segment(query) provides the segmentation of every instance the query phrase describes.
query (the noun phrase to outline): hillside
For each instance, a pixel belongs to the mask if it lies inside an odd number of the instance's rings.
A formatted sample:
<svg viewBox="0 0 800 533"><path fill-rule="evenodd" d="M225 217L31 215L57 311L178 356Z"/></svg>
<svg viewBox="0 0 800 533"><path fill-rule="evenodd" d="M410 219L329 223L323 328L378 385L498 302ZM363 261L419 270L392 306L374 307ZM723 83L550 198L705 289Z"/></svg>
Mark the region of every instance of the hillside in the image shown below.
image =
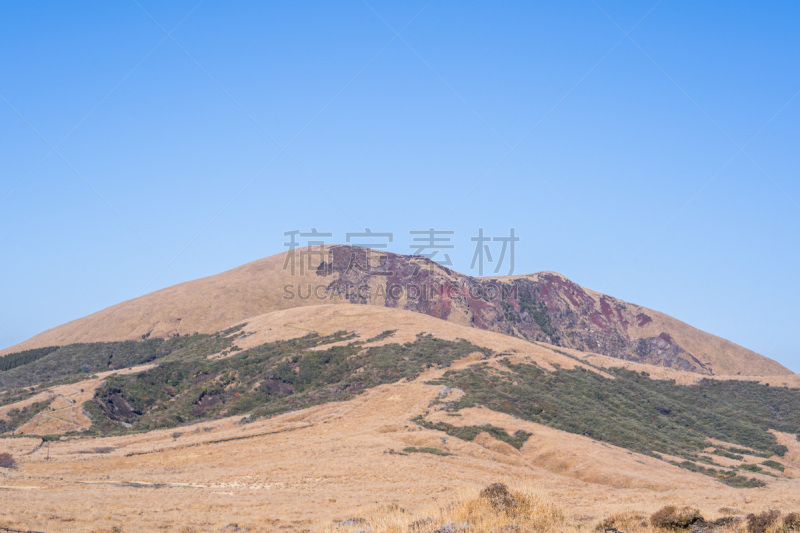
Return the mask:
<svg viewBox="0 0 800 533"><path fill-rule="evenodd" d="M407 526L390 531L418 531L407 524L427 519L430 504L444 508L460 493L498 481L535 484L535 492L570 506L564 517L587 528L622 510L651 513L665 504L702 506L704 516L718 516L722 508L739 515L777 506L786 513L799 504L800 443L800 384L794 375L769 377L715 376L577 351L392 307L326 304L285 309L258 315L212 333L73 344L8 354L0 376L0 453L12 453L18 468L1 470L0 507L17 509L3 524L47 531L148 530L220 530L234 523L258 531L312 530L353 531L340 521L380 520L387 513ZM80 502L88 501L104 510L99 514ZM14 507L24 493L25 508Z"/></svg>
<svg viewBox="0 0 800 533"><path fill-rule="evenodd" d="M603 368L584 354L454 323L405 310L362 305L345 314L342 306L324 305L272 312L216 333L126 341L71 344L52 350L36 350L9 355L0 378L0 435L27 434L105 435L173 428L196 422L234 416L258 419L327 403L349 401L379 386L412 382L436 369L442 369L434 383L460 393L430 404L457 417L477 406L615 445L720 479L734 486L758 486L764 483L704 453L709 439L727 443L721 453L727 460L745 450L759 461L779 459L788 451L769 430L792 434L800 429L800 396L794 388L764 385L755 380L703 379L696 373L663 369L667 378L694 375L694 379L657 379L641 368L618 368L610 357ZM409 421L466 440L473 440L482 430L519 449L529 436L419 417ZM65 393L65 385L80 393ZM648 370L660 368L639 363Z"/></svg>
<svg viewBox="0 0 800 533"><path fill-rule="evenodd" d="M0 420L19 425L0 447L17 457L19 468L2 473L1 506L12 509L22 493L27 504L5 523L44 531L151 530L219 530L234 523L254 531L338 529L336 522L404 510L398 518L407 524L426 518L429 504L445 506L459 494L498 481L530 484L568 509L568 520L591 528L603 518L626 510L649 514L666 504L699 506L708 517L727 507L740 516L775 506L787 512L800 504L797 475L800 470L800 393L795 389L699 376L695 373L594 356L392 308L328 305L269 312L215 334L69 346L33 354L33 359L3 374L60 376L60 384L10 389L29 396L0 408ZM680 383L645 376L644 369L680 379ZM592 366L599 362L632 366L635 371ZM61 433L62 439L46 443L34 435Z"/></svg>
<svg viewBox="0 0 800 533"><path fill-rule="evenodd" d="M107 342L217 332L243 320L274 311L319 304L364 304L401 308L457 323L577 350L709 375L791 375L790 371L775 361L723 339L701 331L664 314L582 288L556 272L502 278L474 278L446 269L424 258L375 252L352 246L332 246L322 253L288 252L256 261L217 275L176 285L114 306L47 331L0 353L5 354L29 349L90 342Z"/></svg>

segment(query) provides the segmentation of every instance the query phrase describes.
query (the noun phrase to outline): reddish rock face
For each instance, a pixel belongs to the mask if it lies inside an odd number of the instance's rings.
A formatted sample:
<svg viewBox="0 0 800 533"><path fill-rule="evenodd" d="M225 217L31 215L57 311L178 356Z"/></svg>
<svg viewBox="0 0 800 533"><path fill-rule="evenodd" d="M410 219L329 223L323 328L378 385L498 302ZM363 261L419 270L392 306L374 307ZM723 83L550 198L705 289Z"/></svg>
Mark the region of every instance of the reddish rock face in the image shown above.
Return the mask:
<svg viewBox="0 0 800 533"><path fill-rule="evenodd" d="M398 307L447 320L453 313L466 314L474 327L517 336L526 339L637 361L704 373L713 373L692 355L676 344L668 333L646 339L634 340L628 331L634 327L643 327L653 319L644 313L634 314L623 301L604 295L597 300L578 285L556 274L542 274L535 278L519 278L508 280L470 277L440 266L423 257L406 256L347 246L334 246L329 248L328 260L320 262L316 270L316 276L333 278L327 286L328 296L342 298L354 304L383 302L387 307Z"/></svg>
<svg viewBox="0 0 800 533"><path fill-rule="evenodd" d="M658 336L639 339L636 344L636 352L641 362L689 371L708 374L712 374L713 371L674 342L669 334L663 332Z"/></svg>

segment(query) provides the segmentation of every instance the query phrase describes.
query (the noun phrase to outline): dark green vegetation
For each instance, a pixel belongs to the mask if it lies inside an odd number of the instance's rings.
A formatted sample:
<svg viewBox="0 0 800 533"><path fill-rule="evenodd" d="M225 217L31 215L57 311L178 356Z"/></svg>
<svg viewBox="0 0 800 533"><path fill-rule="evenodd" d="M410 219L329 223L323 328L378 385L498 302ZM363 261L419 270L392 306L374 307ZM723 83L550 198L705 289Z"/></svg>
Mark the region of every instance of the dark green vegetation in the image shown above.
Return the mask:
<svg viewBox="0 0 800 533"><path fill-rule="evenodd" d="M5 419L0 419L0 434L13 431L28 421L34 416L43 410L48 407L48 402L36 402L19 409L11 409L7 414Z"/></svg>
<svg viewBox="0 0 800 533"><path fill-rule="evenodd" d="M343 341L352 340L353 336L342 331L329 336L310 335L297 339L267 344L215 360L165 360L155 368L136 374L110 376L86 407L93 420L92 430L102 433L130 430L146 430L175 426L201 420L246 413L256 416L268 416L332 401L347 400L367 389L382 384L413 378L426 369L449 366L452 361L465 357L475 351L486 351L465 341L450 342L436 339L429 335L419 335L413 343L364 347L364 342L354 341L342 346ZM341 343L336 346L324 347L333 343Z"/></svg>
<svg viewBox="0 0 800 533"><path fill-rule="evenodd" d="M671 381L653 380L642 374L622 369L607 370L614 379L580 368L549 373L531 364L512 364L505 360L506 371L497 371L485 365L477 365L458 371L449 371L434 383L462 389L466 393L448 409L455 410L479 405L649 455L664 453L683 458L682 467L713 476L732 486L758 486L764 483L743 477L730 468L715 464L707 458L701 459L702 450L709 446L708 437L750 448L755 451L733 448L719 454L727 456L742 453L766 457L784 455L787 451L768 430L772 429L795 434L800 433L800 390L771 387L752 382L703 380L693 386L680 386ZM713 467L700 466L698 462L711 463Z"/></svg>
<svg viewBox="0 0 800 533"><path fill-rule="evenodd" d="M728 485L739 488L752 488L765 486L764 482L755 478L749 478L737 474L735 470L729 469L709 467L704 466L692 461L687 460L682 462L668 461L672 464L684 468L693 472L700 473L716 478L720 481ZM706 462L700 458L699 462Z"/></svg>
<svg viewBox="0 0 800 533"><path fill-rule="evenodd" d="M411 420L424 428L442 431L451 436L467 441L472 441L482 432L486 432L498 440L508 443L517 449L521 448L531 435L531 433L521 430L516 432L511 436L502 428L496 427L490 424L486 424L479 426L456 426L442 422L435 423L424 420L420 415Z"/></svg>
<svg viewBox="0 0 800 533"><path fill-rule="evenodd" d="M719 448L711 452L716 455L739 461L743 460L743 456L729 451L724 449Z"/></svg>
<svg viewBox="0 0 800 533"><path fill-rule="evenodd" d="M512 324L521 320L531 320L536 323L543 333L547 335L555 345L559 344L560 338L550 319L546 306L543 300L539 300L533 296L530 290L531 281L527 280L514 280L515 289L514 293L517 297L518 310L515 309L513 305L505 300L501 302L505 320Z"/></svg>
<svg viewBox="0 0 800 533"><path fill-rule="evenodd" d="M403 450L406 454L415 453L426 453L441 456L449 456L453 454L444 451L437 448L431 447L407 447Z"/></svg>
<svg viewBox="0 0 800 533"><path fill-rule="evenodd" d="M44 357L58 349L58 347L44 347L46 348L32 349L7 355L0 358L0 371L4 372L20 366L28 364Z"/></svg>
<svg viewBox="0 0 800 533"><path fill-rule="evenodd" d="M375 336L366 340L365 343L371 343L380 341L390 337L394 335L397 330L386 330Z"/></svg>
<svg viewBox="0 0 800 533"><path fill-rule="evenodd" d="M16 403L24 400L34 395L36 391L34 387L23 389L13 389L2 392L0 392L0 406Z"/></svg>
<svg viewBox="0 0 800 533"><path fill-rule="evenodd" d="M368 343L390 338L393 330L361 342L345 331L322 337L316 334L242 350L232 347L241 327L214 334L110 343L79 344L12 354L0 375L0 405L24 399L50 385L79 381L94 373L154 362L158 365L141 373L110 376L84 407L94 422L89 433L104 434L165 428L232 415L268 416L332 401L347 400L374 386L414 378L429 368L448 368L452 362L477 351L489 356L490 352L464 341L443 341L423 333L413 342L369 347ZM532 364L512 364L504 358L502 371L481 363L458 371L449 371L434 383L462 389L465 395L448 405L448 415L458 416L457 410L478 405L660 458L662 453L675 457L669 462L738 487L760 486L764 482L742 475L748 471L773 476L785 469L782 464L769 458L787 453L768 429L800 434L800 390L765 386L754 382L702 380L689 387L623 369L605 370L613 379L582 368L547 372ZM481 431L520 449L531 435L527 432L510 433L494 425L461 426L415 418L417 424L471 442ZM12 431L46 408L45 402L10 411L0 425L0 434ZM746 456L764 458L760 465L729 467L716 463L714 455L741 461ZM712 442L714 438L733 445L718 446L711 456L703 452ZM222 353L226 357L211 359L207 356Z"/></svg>
<svg viewBox="0 0 800 533"><path fill-rule="evenodd" d="M180 360L190 360L216 353L229 347L240 328L233 328L214 335L196 335L163 339L148 339L140 341L77 344L23 351L0 358L5 368L0 374L0 405L6 405L27 399L40 390L53 385L72 383L86 379L96 372L125 368L155 361ZM11 410L5 420L0 419L0 434L11 432L28 421L47 407L48 402L37 402L24 408Z"/></svg>
<svg viewBox="0 0 800 533"><path fill-rule="evenodd" d="M741 465L738 467L741 471L742 470L753 472L763 472L763 470L760 466L753 464L743 464L745 465Z"/></svg>
<svg viewBox="0 0 800 533"><path fill-rule="evenodd" d="M389 449L384 451L385 454L396 455L401 455L405 456L409 455L409 454L402 451L397 451L393 449Z"/></svg>
<svg viewBox="0 0 800 533"><path fill-rule="evenodd" d="M766 460L768 461L763 461L761 464L768 467L781 472L785 471L785 469L784 465L776 461L772 460Z"/></svg>
<svg viewBox="0 0 800 533"><path fill-rule="evenodd" d="M19 395L19 389L40 385L49 385L74 382L85 379L93 373L130 367L151 362L171 356L172 359L184 359L216 353L230 346L233 339L229 336L237 331L232 329L217 335L196 335L164 339L156 338L139 341L75 344L65 346L54 349L31 350L1 357L0 362L12 357L12 362L7 365L11 368L0 373L0 391L11 391L16 388L15 396Z"/></svg>

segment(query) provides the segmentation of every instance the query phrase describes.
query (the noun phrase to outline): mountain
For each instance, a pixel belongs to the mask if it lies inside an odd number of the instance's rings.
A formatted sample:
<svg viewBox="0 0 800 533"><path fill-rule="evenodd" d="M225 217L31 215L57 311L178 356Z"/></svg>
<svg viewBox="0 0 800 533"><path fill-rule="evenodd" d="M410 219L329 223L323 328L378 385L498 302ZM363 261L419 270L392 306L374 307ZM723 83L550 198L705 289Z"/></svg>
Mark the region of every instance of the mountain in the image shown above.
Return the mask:
<svg viewBox="0 0 800 533"><path fill-rule="evenodd" d="M792 375L791 371L774 361L722 338L705 333L665 314L586 289L559 274L551 272L496 278L475 278L447 269L423 257L401 255L350 246L330 246L323 250L300 249L259 260L217 275L183 283L130 300L52 329L1 352L5 354L38 348L93 342L108 342L214 333L253 317L276 311L319 304L360 304L405 309L459 324L580 351L708 375L740 375L745 376Z"/></svg>
<svg viewBox="0 0 800 533"><path fill-rule="evenodd" d="M0 453L11 453L20 466L4 473L0 503L11 510L24 489L28 505L15 509L13 525L45 531L97 531L98 520L113 526L123 517L136 517L144 504L151 512L137 519L136 530L172 530L188 524L198 531L220 531L232 523L258 531L310 530L311 523L349 520L358 526L374 501L414 510L395 531L420 531L407 524L427 519L426 500L440 497L446 507L456 492L502 480L534 480L536 487L570 503L570 520L583 525L611 516L606 495L621 493L620 509L653 512L661 505L699 505L705 512L736 504L738 515L773 508L777 501L787 513L794 505L800 481L800 392L796 376L750 379L706 378L695 373L578 352L390 307L332 304L297 307L259 315L217 333L78 344L8 355L0 378ZM106 516L95 516L73 503L76 489ZM214 507L222 496L237 503ZM195 507L181 506L190 497Z"/></svg>
<svg viewBox="0 0 800 533"><path fill-rule="evenodd" d="M526 482L562 505L567 529L539 527L535 531L570 531L622 526L627 530L650 531L641 520L666 505L697 507L726 524L769 509L792 512L800 503L800 378L770 360L662 314L585 289L556 273L496 278L470 278L419 257L377 253L354 247L332 247L324 254L296 252L260 260L222 274L164 289L51 330L7 351L0 359L0 452L2 485L0 507L15 510L0 525L43 531L154 530L213 531L363 531L393 515L391 531L452 531L453 524L468 524L471 531L497 531L510 524L504 510L489 524L453 502L454 495L499 482ZM439 520L429 503L457 513ZM521 522L533 523L526 510Z"/></svg>

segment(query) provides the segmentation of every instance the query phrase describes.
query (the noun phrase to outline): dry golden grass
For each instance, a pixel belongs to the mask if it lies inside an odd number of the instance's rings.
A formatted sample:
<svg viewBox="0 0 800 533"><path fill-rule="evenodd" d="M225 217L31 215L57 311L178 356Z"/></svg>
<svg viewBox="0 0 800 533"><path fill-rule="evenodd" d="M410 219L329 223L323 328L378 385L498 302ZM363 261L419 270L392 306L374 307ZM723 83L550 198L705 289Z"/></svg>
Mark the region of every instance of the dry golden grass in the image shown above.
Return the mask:
<svg viewBox="0 0 800 533"><path fill-rule="evenodd" d="M38 438L1 439L0 452L13 453L19 465L16 470L0 473L0 524L44 531L97 531L120 527L125 531L179 531L186 527L199 531L217 531L234 522L255 531L300 531L330 527L336 520L377 516L393 505L406 510L400 517L430 515L439 507L449 509L450 516L481 518L481 506L475 503L452 506L457 501L469 502L480 489L497 481L530 487L538 502L557 505L566 516L565 531L582 524L584 532L612 514L632 512L648 516L664 505L695 506L708 518L715 518L716 509L730 506L746 514L774 507L786 512L800 508L800 483L790 479L771 479L764 489L733 489L708 478L623 449L486 410L464 410L461 417L446 417L451 424L491 424L512 432L521 428L534 434L519 451L484 434L470 443L416 426L410 419L421 414L434 421L447 415L430 405L442 388L424 384L444 371L435 369L413 381L380 386L346 402L327 404L242 425L234 418L174 429L106 438L61 440L50 444L50 461ZM390 454L409 446L435 447L452 454L444 457L424 453ZM456 367L473 363L462 361Z"/></svg>
<svg viewBox="0 0 800 533"><path fill-rule="evenodd" d="M444 504L433 504L411 510L395 505L378 507L365 517L353 518L324 525L321 529L324 533L346 533L370 531L376 533L452 533L457 532L494 533L508 531L523 533L572 533L580 531L601 531L612 528L628 533L667 533L677 531L689 531L689 527L675 528L673 517L686 517L698 526L691 531L711 533L789 533L797 530L797 519L785 517L788 513L774 512L773 523L761 529L752 529L749 517L734 509L723 508L705 515L692 506L679 508L664 506L653 514L633 510L612 513L597 521L565 508L564 503L555 499L536 485L516 482L509 485L495 483L482 490L474 489L463 490L451 501ZM492 497L500 491L504 498Z"/></svg>
<svg viewBox="0 0 800 533"><path fill-rule="evenodd" d="M677 384L687 385L696 383L703 379L754 381L773 386L800 388L800 374L793 374L789 375L779 373L774 375L764 374L743 375L718 373L712 376L705 375L631 361L624 360L600 354L584 352L567 348L555 347L553 348L570 354L591 365L607 368L619 367L638 372L647 372L653 379L674 380ZM773 367L765 370L775 370ZM547 347L546 343L541 345Z"/></svg>
<svg viewBox="0 0 800 533"><path fill-rule="evenodd" d="M457 324L407 310L374 306L346 306L328 304L281 310L248 318L244 329L246 335L237 339L236 344L239 348L246 349L265 343L296 338L312 332L327 335L340 330L354 331L360 341L367 340L387 330L397 330L393 336L367 345L413 341L418 334L427 333L446 340L464 339L514 360L523 360L533 362L545 369L583 367L623 367L631 370L648 372L652 378L673 380L681 384L690 384L704 378L694 373L653 366L565 348L555 348L545 344L529 342L519 338ZM24 407L34 402L46 401L50 403L49 409L38 415L29 423L19 429L16 433L39 434L61 434L87 427L91 424L82 411L81 404L89 399L104 378L113 373L139 372L153 365L144 365L136 368L101 373L95 378L71 385L53 387L21 402L0 407L0 418L6 417L10 409ZM756 380L778 386L788 385L800 387L800 376L714 376L713 379L739 379Z"/></svg>
<svg viewBox="0 0 800 533"><path fill-rule="evenodd" d="M555 365L565 368L588 367L575 359L563 355L541 345L503 334L461 325L422 314L401 309L372 306L343 306L330 304L283 310L249 318L244 329L247 334L236 341L238 348L247 349L269 342L297 338L314 332L324 336L343 330L354 332L360 340L365 341L387 330L397 330L393 335L382 340L367 344L367 346L387 344L413 342L418 334L427 333L444 340L464 339L474 344L514 358L525 357L546 369L553 370Z"/></svg>
<svg viewBox="0 0 800 533"><path fill-rule="evenodd" d="M438 528L448 527L455 531L468 531L478 533L495 533L499 531L512 531L522 533L558 532L576 530L567 525L567 518L562 508L535 486L523 483L512 483L509 489L509 506L499 506L477 489L464 489L450 504L425 506L414 510L408 510L396 505L380 507L367 518L353 519L323 526L321 531L328 533L368 530L377 533L396 533L434 531Z"/></svg>
<svg viewBox="0 0 800 533"><path fill-rule="evenodd" d="M154 364L148 364L135 367L98 373L92 378L69 385L60 385L48 388L33 396L20 402L0 407L0 418L7 418L9 410L16 408L22 408L35 402L48 402L48 408L34 416L30 421L18 428L14 433L18 435L28 434L41 435L53 434L58 435L74 431L81 431L86 429L91 425L91 421L83 411L83 404L91 398L104 379L113 374L126 374L139 372L152 368Z"/></svg>
<svg viewBox="0 0 800 533"><path fill-rule="evenodd" d="M444 372L434 369L415 380L377 387L347 402L327 404L243 425L233 418L174 429L106 438L60 440L44 448L39 438L0 439L0 450L16 457L18 469L0 472L0 526L53 531L218 531L230 523L255 531L348 530L333 523L350 518L364 518L378 531L406 531L417 519L471 524L469 531L496 531L524 520L527 528L514 531L586 531L612 516L632 531L652 532L641 520L665 505L698 507L709 520L724 516L723 508L734 508L739 515L775 508L787 512L800 509L800 480L767 478L767 488L734 489L650 457L480 408L462 410L459 417L451 417L432 404L442 388L424 384ZM463 338L515 360L533 362L547 369L579 365L622 366L650 372L653 377L693 383L699 376L570 350L571 358L543 345L402 310L371 306L320 305L263 312L264 306L273 306L275 257L238 268L235 275L199 280L200 285L159 291L160 296L85 319L91 321L42 337L42 345L58 338L88 340L81 332L85 326L109 327L109 334L131 339L144 334L134 323L146 312L160 333L190 333L198 323L215 331L246 319L248 335L238 341L241 348L316 332L325 334L344 329L356 332L363 341L389 329L397 329L395 336L380 342L407 342L423 331L444 339ZM22 431L59 433L88 422L79 418L78 408L105 376L43 393L37 397L51 400L49 415L62 422L43 417ZM533 434L520 451L484 433L469 443L417 426L409 420L417 415L458 425L492 424L513 433L520 428ZM499 480L509 485L523 504L513 513L499 513L479 495L481 489ZM792 478L800 474L800 445L792 435L775 435L791 450L782 460ZM211 312L196 298L218 293L225 299L241 297L240 309ZM437 448L452 455L392 454L409 446ZM264 275L250 293L239 285ZM453 369L476 363L474 357L454 363ZM795 377L752 378L792 382ZM165 304L154 316L152 306Z"/></svg>
<svg viewBox="0 0 800 533"><path fill-rule="evenodd" d="M154 337L167 337L177 334L214 333L235 324L266 313L299 307L348 304L347 315L353 307L344 297L331 299L324 289L338 274L320 278L313 271L285 269L288 260L300 261L303 252L287 252L246 264L220 274L176 285L108 308L44 332L11 348L0 350L0 355L31 348L84 342L137 340L148 334ZM778 363L726 340L706 333L666 315L632 304L625 304L632 321L635 313L644 312L653 319L643 327L629 329L635 338L654 336L668 330L677 343L696 356L699 360L712 366L716 374L724 375L791 376L791 372ZM385 295L377 290L383 278L374 275L369 282L373 285L368 305L383 307L386 302ZM466 310L455 304L447 321L469 326L471 322ZM286 286L294 287L293 292L300 286L312 296L307 298L287 298ZM452 276L437 266L433 274L444 284ZM586 292L598 302L601 295L593 291ZM517 277L536 279L543 273ZM397 304L402 308L406 303L402 298ZM319 262L320 255L312 254Z"/></svg>
<svg viewBox="0 0 800 533"><path fill-rule="evenodd" d="M44 332L11 348L0 351L0 355L30 348L85 342L136 340L149 333L153 337L167 337L177 334L214 333L250 317L277 310L320 303L312 299L285 299L283 289L285 284L302 284L311 283L313 287L325 287L332 279L318 277L313 273L293 273L283 268L286 258L284 253L250 263L220 274L175 285L116 305ZM335 303L346 303L345 299Z"/></svg>

